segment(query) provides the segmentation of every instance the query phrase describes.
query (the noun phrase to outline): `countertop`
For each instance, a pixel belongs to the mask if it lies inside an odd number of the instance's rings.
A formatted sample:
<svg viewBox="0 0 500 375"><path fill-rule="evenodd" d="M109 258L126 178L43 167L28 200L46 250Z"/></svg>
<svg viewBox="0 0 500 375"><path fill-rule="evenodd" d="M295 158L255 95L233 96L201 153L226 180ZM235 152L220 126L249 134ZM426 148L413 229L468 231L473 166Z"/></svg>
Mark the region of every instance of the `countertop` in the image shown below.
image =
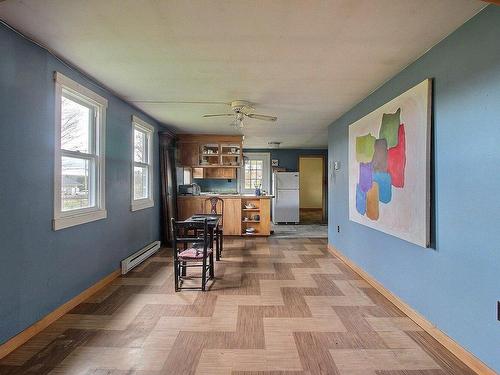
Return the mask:
<svg viewBox="0 0 500 375"><path fill-rule="evenodd" d="M203 193L200 195L177 195L177 198L208 198L216 196L216 197L223 198L245 198L266 199L270 199L274 197L271 195L267 195L257 196L253 194L225 194L207 193Z"/></svg>

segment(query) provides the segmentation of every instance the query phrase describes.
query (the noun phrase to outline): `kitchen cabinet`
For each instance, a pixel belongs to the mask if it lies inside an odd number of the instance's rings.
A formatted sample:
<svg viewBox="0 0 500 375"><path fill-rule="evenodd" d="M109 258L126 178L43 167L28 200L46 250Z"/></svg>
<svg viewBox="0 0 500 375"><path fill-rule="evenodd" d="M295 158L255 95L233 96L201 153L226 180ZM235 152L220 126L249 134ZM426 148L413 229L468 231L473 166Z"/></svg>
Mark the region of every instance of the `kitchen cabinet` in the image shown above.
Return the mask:
<svg viewBox="0 0 500 375"><path fill-rule="evenodd" d="M270 201L269 197L256 197L244 197L241 202L242 231L241 234L247 236L270 236ZM254 231L250 233L245 230L252 227Z"/></svg>
<svg viewBox="0 0 500 375"><path fill-rule="evenodd" d="M192 168L192 178L197 179L201 179L205 178L205 172L204 174L205 168L197 167L194 168Z"/></svg>
<svg viewBox="0 0 500 375"><path fill-rule="evenodd" d="M204 168L204 178L221 179L235 179L236 177L236 168Z"/></svg>
<svg viewBox="0 0 500 375"><path fill-rule="evenodd" d="M237 175L236 168L207 168L197 167L192 169L192 177L195 179L201 179L205 178L210 179L236 179Z"/></svg>
<svg viewBox="0 0 500 375"><path fill-rule="evenodd" d="M243 235L266 236L270 236L270 196L264 196L260 197L243 195L235 194L237 195L218 195L224 202L224 213L222 222L224 235L232 235L239 236ZM180 196L177 198L178 216L178 220L184 220L195 214L210 212L209 194L199 196ZM245 233L248 227L255 227L255 232L251 234ZM221 208L220 202L217 208L219 213ZM255 215L259 215L258 220L255 219Z"/></svg>
<svg viewBox="0 0 500 375"><path fill-rule="evenodd" d="M198 143L194 142L180 142L177 144L178 154L177 152L178 158L178 165L185 167L194 167L198 166Z"/></svg>
<svg viewBox="0 0 500 375"><path fill-rule="evenodd" d="M177 202L178 216L177 220L185 220L189 217L195 214L204 213L204 201L196 197L178 197Z"/></svg>
<svg viewBox="0 0 500 375"><path fill-rule="evenodd" d="M222 224L225 235L241 235L241 199L237 197L229 197L227 198L222 198L224 202L224 212ZM210 212L210 204L208 196L179 196L177 200L178 214L178 220L184 220L193 215L201 213L206 213ZM222 210L219 202L218 209L218 213Z"/></svg>
<svg viewBox="0 0 500 375"><path fill-rule="evenodd" d="M224 208L223 225L224 235L241 235L241 199L229 198L224 198Z"/></svg>
<svg viewBox="0 0 500 375"><path fill-rule="evenodd" d="M181 134L177 136L178 162L181 166L190 167L196 167L211 168L215 167L230 168L237 168L241 166L243 159L242 148L243 136L239 135L209 135L187 134Z"/></svg>

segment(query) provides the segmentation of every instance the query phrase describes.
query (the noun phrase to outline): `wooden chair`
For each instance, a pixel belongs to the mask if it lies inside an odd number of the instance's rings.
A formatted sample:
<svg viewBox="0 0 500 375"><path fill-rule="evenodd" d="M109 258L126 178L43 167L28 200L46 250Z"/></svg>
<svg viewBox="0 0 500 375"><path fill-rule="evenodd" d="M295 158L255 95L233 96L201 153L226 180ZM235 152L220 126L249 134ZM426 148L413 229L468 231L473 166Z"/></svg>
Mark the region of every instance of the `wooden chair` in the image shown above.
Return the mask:
<svg viewBox="0 0 500 375"><path fill-rule="evenodd" d="M197 290L206 291L207 281L214 278L214 266L213 251L210 242L210 236L206 219L200 222L176 221L172 217L171 221L174 262L175 291L184 290ZM190 277L193 278L201 278L201 287L183 287L181 286L187 274L187 269L192 267L201 267L202 272L201 277Z"/></svg>
<svg viewBox="0 0 500 375"><path fill-rule="evenodd" d="M206 202L209 202L211 208L205 213L214 214L221 214L221 220L218 226L215 231L216 249L216 260L219 262L223 248L223 228L224 206L224 200L218 197L211 197L206 199ZM220 202L220 212L218 212L218 206Z"/></svg>

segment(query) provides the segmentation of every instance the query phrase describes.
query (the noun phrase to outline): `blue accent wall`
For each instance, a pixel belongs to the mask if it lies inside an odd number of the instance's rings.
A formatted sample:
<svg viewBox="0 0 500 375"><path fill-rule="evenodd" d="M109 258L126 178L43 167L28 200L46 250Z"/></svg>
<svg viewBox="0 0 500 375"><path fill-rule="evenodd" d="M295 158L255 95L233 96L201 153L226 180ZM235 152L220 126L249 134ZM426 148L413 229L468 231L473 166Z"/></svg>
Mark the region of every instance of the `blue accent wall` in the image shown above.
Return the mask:
<svg viewBox="0 0 500 375"><path fill-rule="evenodd" d="M159 172L155 177L155 207L135 212L130 212L130 199L131 115L137 115L161 130L161 126L123 101L96 86L90 79L63 64L47 52L0 25L0 177L0 343L9 339L118 268L121 260L150 242L160 239L160 209ZM55 104L53 72L58 71L108 99L106 131L106 205L109 218L57 231L52 231ZM158 136L154 134L154 163L158 167Z"/></svg>
<svg viewBox="0 0 500 375"><path fill-rule="evenodd" d="M500 200L498 196L500 187L500 6L488 7L333 123L329 128L329 159L341 161L342 168L329 179L329 242L444 332L495 370L500 372L500 324L497 320L497 302L500 298ZM350 221L348 215L348 125L429 77L434 78L433 189L433 248L425 249L399 239ZM342 230L337 234L337 224Z"/></svg>
<svg viewBox="0 0 500 375"><path fill-rule="evenodd" d="M290 171L298 171L299 167L299 156L304 155L321 155L325 156L325 168L327 168L328 149L324 148L325 149L287 149L284 148L280 149L244 149L244 152L269 152L271 155L271 159L279 159L279 167L283 167Z"/></svg>

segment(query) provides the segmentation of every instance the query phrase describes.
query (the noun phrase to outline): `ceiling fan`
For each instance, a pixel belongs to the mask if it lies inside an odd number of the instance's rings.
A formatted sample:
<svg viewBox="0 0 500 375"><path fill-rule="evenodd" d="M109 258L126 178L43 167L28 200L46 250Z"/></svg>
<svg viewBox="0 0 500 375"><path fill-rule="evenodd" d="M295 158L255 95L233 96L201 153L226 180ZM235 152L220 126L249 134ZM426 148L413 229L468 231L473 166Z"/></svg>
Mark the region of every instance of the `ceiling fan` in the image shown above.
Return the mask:
<svg viewBox="0 0 500 375"><path fill-rule="evenodd" d="M273 116L258 114L252 112L255 110L252 106L250 102L241 100L236 100L227 104L231 106L232 113L214 114L206 114L202 116L206 118L215 117L234 117L234 122L230 125L241 128L244 126L243 121L246 117L254 119L273 122L277 121L277 117Z"/></svg>

